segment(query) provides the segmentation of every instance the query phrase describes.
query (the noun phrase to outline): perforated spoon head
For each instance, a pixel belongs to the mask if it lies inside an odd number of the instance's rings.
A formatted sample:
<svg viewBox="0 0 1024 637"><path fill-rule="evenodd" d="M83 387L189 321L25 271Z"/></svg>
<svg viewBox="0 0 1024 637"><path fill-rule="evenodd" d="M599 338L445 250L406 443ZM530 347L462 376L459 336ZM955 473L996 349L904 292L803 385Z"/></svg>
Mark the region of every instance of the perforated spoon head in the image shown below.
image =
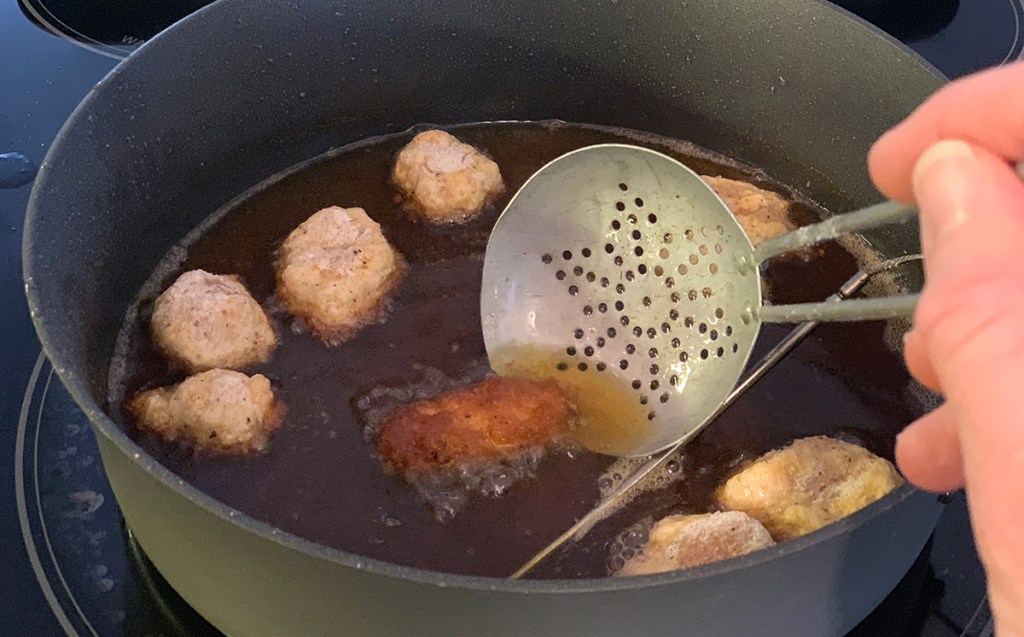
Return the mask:
<svg viewBox="0 0 1024 637"><path fill-rule="evenodd" d="M515 195L495 225L485 255L481 304L484 340L491 363L498 373L555 379L575 398L582 415L578 439L594 451L623 456L648 455L673 445L709 419L735 385L750 356L760 325L754 310L761 302L761 279L753 265L753 246L727 206L697 174L676 160L657 152L635 146L612 144L587 147L567 154L542 167ZM613 409L618 431L598 422Z"/></svg>

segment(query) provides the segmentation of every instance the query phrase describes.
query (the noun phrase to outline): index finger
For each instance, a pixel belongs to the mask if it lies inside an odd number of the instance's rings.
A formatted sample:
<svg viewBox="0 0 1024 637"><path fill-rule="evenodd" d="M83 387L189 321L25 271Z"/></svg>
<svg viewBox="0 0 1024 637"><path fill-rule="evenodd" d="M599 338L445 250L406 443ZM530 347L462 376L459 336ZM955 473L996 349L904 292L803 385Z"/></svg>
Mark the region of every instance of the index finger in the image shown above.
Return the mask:
<svg viewBox="0 0 1024 637"><path fill-rule="evenodd" d="M913 201L912 174L914 165L922 152L936 142L947 139L959 139L985 148L1009 162L1024 158L1024 63L1018 63L974 74L945 86L928 99L903 122L880 138L869 152L868 163L872 178L882 193L891 198L908 203Z"/></svg>

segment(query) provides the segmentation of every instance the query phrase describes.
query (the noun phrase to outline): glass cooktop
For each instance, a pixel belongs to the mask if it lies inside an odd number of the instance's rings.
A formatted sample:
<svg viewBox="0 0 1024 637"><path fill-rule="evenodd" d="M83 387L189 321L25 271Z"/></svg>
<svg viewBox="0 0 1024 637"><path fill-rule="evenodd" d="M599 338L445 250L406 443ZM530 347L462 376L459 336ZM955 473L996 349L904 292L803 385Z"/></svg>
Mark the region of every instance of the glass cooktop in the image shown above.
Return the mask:
<svg viewBox="0 0 1024 637"><path fill-rule="evenodd" d="M104 475L91 428L40 353L23 296L20 267L20 245L26 203L36 169L58 129L81 98L113 66L159 30L208 3L201 0L153 0L129 4L121 0L0 0L0 304L3 319L0 330L0 422L5 430L0 439L0 487L5 515L0 516L0 560L5 572L0 585L0 634L119 636L218 635L216 631L183 602L150 565L125 527ZM899 586L852 635L908 637L989 637L992 633L981 568L973 545L963 495L953 496L930 542ZM836 0L840 4L902 40L950 77L1024 58L1024 0Z"/></svg>

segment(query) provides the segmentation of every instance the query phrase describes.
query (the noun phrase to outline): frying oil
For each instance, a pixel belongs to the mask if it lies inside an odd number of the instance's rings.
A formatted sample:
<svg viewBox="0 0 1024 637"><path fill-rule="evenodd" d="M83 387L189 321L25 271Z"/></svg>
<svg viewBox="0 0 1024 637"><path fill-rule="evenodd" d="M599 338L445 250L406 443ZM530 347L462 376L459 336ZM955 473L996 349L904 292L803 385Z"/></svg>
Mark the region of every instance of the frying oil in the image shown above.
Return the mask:
<svg viewBox="0 0 1024 637"><path fill-rule="evenodd" d="M490 359L491 367L500 375L537 380L554 380L576 406L578 421L572 432L574 439L583 447L594 452L612 455L632 455L652 428L645 409L637 400L635 392L618 377L589 364L582 370L578 365L566 365L564 353L525 345L521 345L495 352Z"/></svg>
<svg viewBox="0 0 1024 637"><path fill-rule="evenodd" d="M792 197L793 193L767 180L763 174L679 141L636 132L556 122L471 124L450 129L453 134L488 153L500 166L507 194L478 218L455 228L419 224L397 204L388 177L395 155L416 130L337 149L275 177L235 199L169 254L125 322L112 370L111 405L143 388L181 382L182 374L169 366L149 338L148 315L153 298L182 272L199 267L217 274L239 274L255 298L271 309L274 287L273 255L289 232L319 209L331 205L363 207L409 264L408 276L395 294L388 317L337 347L327 347L308 334L295 332L287 314L271 311L282 342L269 361L246 372L267 375L289 414L264 453L239 459L188 453L136 430L129 415L115 411L126 431L160 462L188 482L222 502L285 531L354 554L398 564L451 573L506 577L593 507L602 495L602 479L624 477L633 465L601 453L629 447L647 423L632 392L608 375L567 369L555 378L574 395L584 416L576 435L588 449L550 451L537 461L535 477L519 480L495 497L472 494L458 513L442 524L414 486L382 468L372 439L367 439L361 400L374 392L416 400L433 378L463 379L487 361L481 328L480 293L483 258L490 230L506 202L537 169L566 152L598 143L637 143L671 155L701 173L743 179ZM639 492L635 500L600 523L569 551L543 564L531 577L564 578L605 576L608 544L637 522L672 514L713 509L712 492L740 458L752 457L803 436L844 432L891 459L893 433L921 412L912 394L893 390L909 384L905 368L883 342L884 323L820 325L813 334L688 446L677 471ZM857 260L837 244L828 244L814 262L773 262L767 274L778 293L773 303L824 299L858 269ZM550 378L555 352L527 352L494 363L508 372ZM755 359L788 331L786 326L765 325ZM818 213L802 203L796 207L804 222ZM437 370L425 379L423 369Z"/></svg>

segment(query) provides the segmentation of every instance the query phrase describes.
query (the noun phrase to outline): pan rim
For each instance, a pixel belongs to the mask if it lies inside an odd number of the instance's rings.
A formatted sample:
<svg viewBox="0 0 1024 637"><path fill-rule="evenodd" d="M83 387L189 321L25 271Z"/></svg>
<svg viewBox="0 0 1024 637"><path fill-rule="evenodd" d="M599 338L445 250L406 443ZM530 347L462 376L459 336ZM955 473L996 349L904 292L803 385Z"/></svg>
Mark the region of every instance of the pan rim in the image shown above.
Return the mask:
<svg viewBox="0 0 1024 637"><path fill-rule="evenodd" d="M610 592L652 587L716 577L799 552L838 536L913 497L937 497L920 490L906 482L885 496L851 515L804 536L746 555L690 569L636 577L545 580L520 580L444 573L395 564L342 551L284 531L231 507L183 480L140 447L105 413L56 347L45 322L35 279L35 261L32 251L37 235L35 222L54 158L61 155L65 141L106 86L148 58L149 51L169 39L176 38L191 25L228 5L241 4L243 0L216 0L189 15L150 39L102 78L79 103L57 133L39 169L27 205L22 244L22 268L26 297L32 320L43 351L64 386L89 419L94 432L103 436L132 463L175 494L239 529L287 549L353 569L421 584L457 589L518 594L566 594ZM897 49L945 84L949 79L914 51L880 29L842 8L823 0L804 0L837 13L857 28L865 29L881 41Z"/></svg>

